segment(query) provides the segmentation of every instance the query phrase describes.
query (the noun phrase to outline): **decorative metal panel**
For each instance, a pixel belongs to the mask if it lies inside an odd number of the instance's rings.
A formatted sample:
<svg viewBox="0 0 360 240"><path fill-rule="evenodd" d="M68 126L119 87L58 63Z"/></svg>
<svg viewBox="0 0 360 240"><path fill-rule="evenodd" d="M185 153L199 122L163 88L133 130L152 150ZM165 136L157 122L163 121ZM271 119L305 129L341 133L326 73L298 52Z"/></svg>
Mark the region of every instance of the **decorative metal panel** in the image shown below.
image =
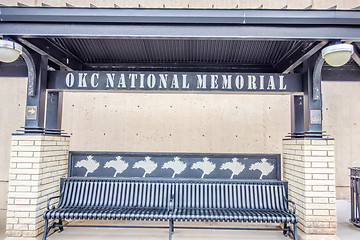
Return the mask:
<svg viewBox="0 0 360 240"><path fill-rule="evenodd" d="M194 153L140 153L118 152L70 152L69 157L69 177L98 177L102 178L123 177L162 178L212 179L254 179L281 180L281 167L279 154L216 154Z"/></svg>

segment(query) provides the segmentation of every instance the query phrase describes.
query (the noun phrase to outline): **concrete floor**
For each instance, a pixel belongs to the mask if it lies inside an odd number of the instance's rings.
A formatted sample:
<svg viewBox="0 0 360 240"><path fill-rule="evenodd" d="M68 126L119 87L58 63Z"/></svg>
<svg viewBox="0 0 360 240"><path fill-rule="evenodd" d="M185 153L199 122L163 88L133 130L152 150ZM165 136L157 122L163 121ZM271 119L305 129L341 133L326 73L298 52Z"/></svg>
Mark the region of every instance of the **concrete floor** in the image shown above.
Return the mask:
<svg viewBox="0 0 360 240"><path fill-rule="evenodd" d="M87 230L76 228L71 230L71 232L66 233L67 237L62 236L65 231L62 233L55 233L49 237L49 240L71 239L82 240L88 239L125 240L135 239L138 240L151 240L168 239L168 229L108 229L104 230L103 228ZM274 232L266 231L237 231L215 230L202 230L180 229L176 229L172 239L176 240L187 240L191 239L204 240L216 240L220 239L225 240L238 239L251 240L266 239L273 240L284 238L281 231ZM175 225L200 226L210 226L209 224L195 223L178 223ZM220 226L230 226L237 227L236 224L224 224ZM141 225L149 225L149 223L141 223ZM140 222L134 222L134 224L139 225ZM124 224L130 223L128 222Z"/></svg>
<svg viewBox="0 0 360 240"><path fill-rule="evenodd" d="M351 210L350 209L350 203L344 200L337 200L336 204L338 221L337 230L337 236L342 240L355 240L355 239L359 240L360 238L360 228L357 228L349 222L350 214Z"/></svg>
<svg viewBox="0 0 360 240"><path fill-rule="evenodd" d="M6 219L6 211L4 210L0 210L0 240L1 240L5 239L5 235Z"/></svg>
<svg viewBox="0 0 360 240"><path fill-rule="evenodd" d="M61 233L55 233L48 237L48 240L96 240L100 239L113 240L125 240L129 239L144 240L167 239L168 235L167 229L120 229L88 228L68 228ZM281 231L271 232L273 231L235 231L213 230L198 230L178 229L173 236L173 240L187 240L191 239L204 240L216 240L221 239L228 240L233 239L242 240L263 239L265 240L286 239L290 238L284 238ZM355 227L349 223L350 205L347 201L341 200L337 200L338 226L338 231L337 236L342 240L360 240L360 228ZM5 211L0 211L0 238L1 240L5 239ZM140 224L145 225L154 224L154 222L140 222ZM232 226L231 222L225 226ZM190 223L181 223L185 225ZM196 223L197 226L200 223ZM129 222L124 223L128 224Z"/></svg>

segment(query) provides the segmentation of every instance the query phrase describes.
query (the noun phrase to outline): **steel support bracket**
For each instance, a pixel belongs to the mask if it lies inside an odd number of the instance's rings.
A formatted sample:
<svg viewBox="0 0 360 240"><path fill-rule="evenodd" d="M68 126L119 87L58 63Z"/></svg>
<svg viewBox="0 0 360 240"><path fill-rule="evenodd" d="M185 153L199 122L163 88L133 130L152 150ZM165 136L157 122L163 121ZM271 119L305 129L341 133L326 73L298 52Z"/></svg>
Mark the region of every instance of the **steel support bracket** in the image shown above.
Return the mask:
<svg viewBox="0 0 360 240"><path fill-rule="evenodd" d="M324 59L323 59L321 54L320 54L317 59L314 67L313 74L313 90L312 97L313 101L317 101L321 99L321 90L320 92L321 86L321 77L322 79L321 73L324 62Z"/></svg>
<svg viewBox="0 0 360 240"><path fill-rule="evenodd" d="M36 78L35 80L36 73L36 69L34 61L32 57L28 51L24 48L23 47L21 57L24 59L27 67L28 73L28 87L27 92L28 96L32 97L36 96Z"/></svg>
<svg viewBox="0 0 360 240"><path fill-rule="evenodd" d="M352 56L353 60L356 62L359 67L360 67L360 56L358 48L356 44L353 44L354 48L354 52Z"/></svg>

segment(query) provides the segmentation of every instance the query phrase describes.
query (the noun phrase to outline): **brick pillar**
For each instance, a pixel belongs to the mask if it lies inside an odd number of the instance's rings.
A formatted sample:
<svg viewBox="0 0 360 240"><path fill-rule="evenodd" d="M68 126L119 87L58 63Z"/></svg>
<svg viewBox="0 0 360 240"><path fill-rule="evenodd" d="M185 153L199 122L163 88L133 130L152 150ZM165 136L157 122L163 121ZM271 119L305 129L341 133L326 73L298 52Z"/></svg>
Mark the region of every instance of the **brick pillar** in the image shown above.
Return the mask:
<svg viewBox="0 0 360 240"><path fill-rule="evenodd" d="M9 175L9 186L7 216L6 233L9 239L34 238L43 232L44 222L42 215L46 208L47 198L54 196L59 195L59 178L67 176L68 161L69 137L65 137L52 135L13 135L12 140L11 157Z"/></svg>
<svg viewBox="0 0 360 240"><path fill-rule="evenodd" d="M284 139L283 144L284 180L289 181L289 199L296 203L297 213L299 220L300 235L300 239L319 239L322 234L321 239L336 239L336 229L337 225L336 208L335 177L334 146L334 140L325 139L313 140L304 140Z"/></svg>

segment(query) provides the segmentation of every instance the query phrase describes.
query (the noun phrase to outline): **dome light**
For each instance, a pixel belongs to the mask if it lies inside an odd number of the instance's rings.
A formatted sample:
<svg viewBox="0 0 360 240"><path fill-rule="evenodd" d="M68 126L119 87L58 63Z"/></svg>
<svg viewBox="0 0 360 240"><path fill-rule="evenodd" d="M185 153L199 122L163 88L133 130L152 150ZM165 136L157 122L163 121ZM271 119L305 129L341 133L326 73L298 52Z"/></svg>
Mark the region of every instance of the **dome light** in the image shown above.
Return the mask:
<svg viewBox="0 0 360 240"><path fill-rule="evenodd" d="M335 67L344 66L350 59L354 51L353 45L344 43L340 43L326 47L322 50L322 56L328 65Z"/></svg>
<svg viewBox="0 0 360 240"><path fill-rule="evenodd" d="M18 59L19 56L22 52L22 47L20 44L10 41L1 39L0 42L0 61L8 63L13 62Z"/></svg>

